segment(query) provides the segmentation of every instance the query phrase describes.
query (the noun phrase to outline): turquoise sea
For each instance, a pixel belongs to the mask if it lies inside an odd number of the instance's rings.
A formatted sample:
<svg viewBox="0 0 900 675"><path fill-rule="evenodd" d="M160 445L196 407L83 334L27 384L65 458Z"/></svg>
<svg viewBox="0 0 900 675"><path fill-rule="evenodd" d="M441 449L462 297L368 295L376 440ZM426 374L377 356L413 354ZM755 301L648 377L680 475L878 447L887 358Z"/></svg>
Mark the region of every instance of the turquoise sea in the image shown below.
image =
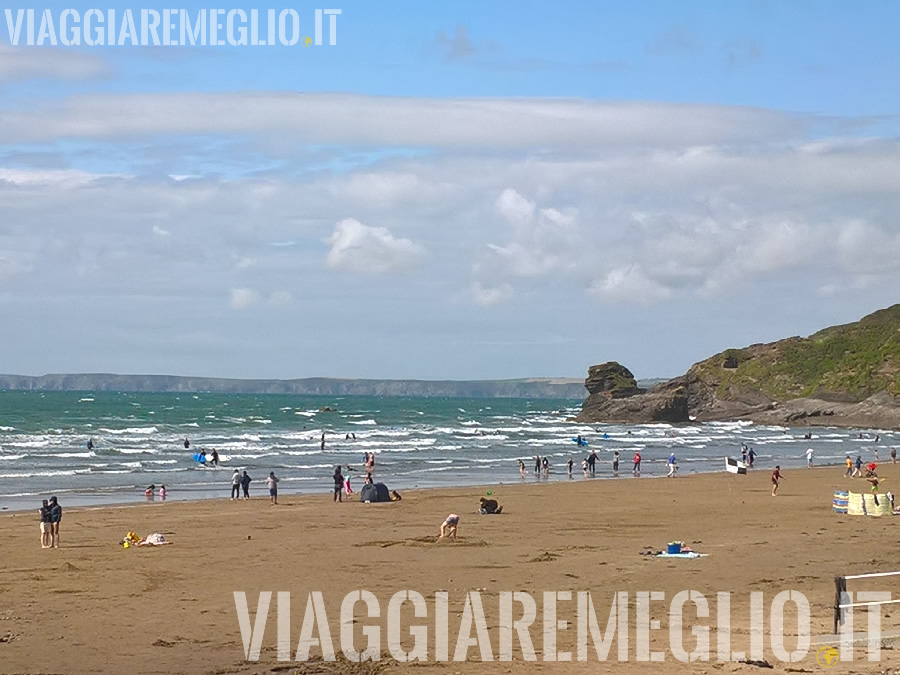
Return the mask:
<svg viewBox="0 0 900 675"><path fill-rule="evenodd" d="M611 460L614 449L621 453L621 474L629 480L632 454L639 449L643 457L643 478L664 475L666 458L674 450L682 473L721 471L726 455L737 457L742 441L756 450L758 467L802 467L807 447L813 447L816 464L841 464L847 454L885 461L891 446L900 446L898 431L784 428L740 423L617 425L582 425L568 421L581 409L579 400L346 397L223 394L0 391L0 509L36 508L41 498L55 493L67 506L143 502L146 486L166 484L169 500L228 497L233 468L246 469L255 480L250 494L264 495L264 477L273 470L280 479L281 493L330 493L335 464L362 467L364 452L376 452L376 478L394 489L569 480L564 465L570 456L575 460L574 480L583 480L579 462L593 448L599 455L597 478L612 478ZM191 458L201 449L217 450L222 461L218 468L203 467ZM534 455L548 456L552 469L548 477L534 476ZM590 442L587 448L579 448L572 439L580 434ZM529 467L524 479L519 475L518 458ZM324 451L320 446L323 431L326 438Z"/></svg>

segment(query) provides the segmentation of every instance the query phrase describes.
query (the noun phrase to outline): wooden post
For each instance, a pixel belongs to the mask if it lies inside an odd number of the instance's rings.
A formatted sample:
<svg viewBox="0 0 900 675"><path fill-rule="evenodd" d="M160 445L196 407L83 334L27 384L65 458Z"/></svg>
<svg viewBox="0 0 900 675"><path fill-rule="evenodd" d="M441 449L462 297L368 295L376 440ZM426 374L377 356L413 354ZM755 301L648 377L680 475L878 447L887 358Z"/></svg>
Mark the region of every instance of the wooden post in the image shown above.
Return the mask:
<svg viewBox="0 0 900 675"><path fill-rule="evenodd" d="M835 590L834 613L834 633L837 637L839 630L839 626L844 623L844 610L840 607L846 594L846 579L842 576L835 576Z"/></svg>

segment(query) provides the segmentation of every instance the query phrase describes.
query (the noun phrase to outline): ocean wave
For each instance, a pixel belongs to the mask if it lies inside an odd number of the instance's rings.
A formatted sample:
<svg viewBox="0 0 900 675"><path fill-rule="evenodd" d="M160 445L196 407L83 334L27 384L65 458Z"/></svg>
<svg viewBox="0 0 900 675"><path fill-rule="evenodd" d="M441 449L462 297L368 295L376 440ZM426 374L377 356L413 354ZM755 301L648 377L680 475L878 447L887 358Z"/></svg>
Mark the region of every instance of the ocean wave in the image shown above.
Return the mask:
<svg viewBox="0 0 900 675"><path fill-rule="evenodd" d="M97 431L107 434L116 435L132 434L143 435L148 435L158 433L158 429L155 425L150 427L131 427L123 429L117 429L101 428Z"/></svg>

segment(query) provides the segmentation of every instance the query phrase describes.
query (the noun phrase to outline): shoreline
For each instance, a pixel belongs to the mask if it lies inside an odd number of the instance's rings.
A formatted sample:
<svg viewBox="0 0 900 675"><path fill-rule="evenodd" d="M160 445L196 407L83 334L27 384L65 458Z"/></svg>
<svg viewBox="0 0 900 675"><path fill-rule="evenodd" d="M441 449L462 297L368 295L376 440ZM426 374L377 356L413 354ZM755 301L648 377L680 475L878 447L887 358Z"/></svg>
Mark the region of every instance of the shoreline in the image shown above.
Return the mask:
<svg viewBox="0 0 900 675"><path fill-rule="evenodd" d="M154 499L148 499L142 494L136 494L134 500L128 501L120 498L126 493L109 493L110 500L94 501L96 495L85 499L72 499L73 493L62 491L41 495L16 497L9 507L5 501L0 509L0 516L28 512L39 507L41 499L56 493L67 512L153 506L151 505L227 502L235 501L226 496L231 486L223 484L221 491L197 490L188 489L183 492L203 493L202 496L179 498L179 488L167 488L168 494L166 499L162 500L154 493ZM598 473L593 476L582 476L580 469L569 478L567 474L551 472L551 477L536 478L536 474L527 470L525 476L515 480L491 482L462 482L450 485L445 484L407 487L394 487L394 483L379 480L376 473L374 482L385 482L391 490L395 489L404 493L427 493L435 491L467 489L493 490L499 488L522 488L547 487L555 485L574 485L596 481L613 482L667 479L665 463L657 460L659 471L650 473L645 467L640 476L634 476L630 470L621 471L619 476ZM334 494L324 478L321 489L311 490L279 489L279 497L291 497L310 498L317 496L330 497ZM724 468L705 471L678 471L676 479L727 474ZM787 467L785 471L811 471L840 468L843 463L818 463L810 470L805 465ZM259 487L252 494L251 500L269 500L265 488ZM752 474L769 473L774 467L774 463L771 467L759 465L748 473ZM344 502L359 502L359 490L355 489L351 495L344 495ZM878 466L890 465L888 461Z"/></svg>

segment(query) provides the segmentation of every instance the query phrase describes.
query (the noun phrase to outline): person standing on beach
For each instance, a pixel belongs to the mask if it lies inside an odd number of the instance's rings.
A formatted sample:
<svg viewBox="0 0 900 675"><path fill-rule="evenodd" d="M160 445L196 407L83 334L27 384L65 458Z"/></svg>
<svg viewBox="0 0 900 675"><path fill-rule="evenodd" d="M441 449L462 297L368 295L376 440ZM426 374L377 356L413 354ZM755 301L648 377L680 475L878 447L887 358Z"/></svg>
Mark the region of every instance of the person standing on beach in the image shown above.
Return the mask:
<svg viewBox="0 0 900 675"><path fill-rule="evenodd" d="M895 447L891 447L890 452L891 462L892 464L896 464L896 462L897 452Z"/></svg>
<svg viewBox="0 0 900 675"><path fill-rule="evenodd" d="M634 455L633 462L633 474L640 477L641 467L641 460L642 460L640 452L636 451Z"/></svg>
<svg viewBox="0 0 900 675"><path fill-rule="evenodd" d="M549 461L548 457L544 456L542 460L542 469L544 477L549 475Z"/></svg>
<svg viewBox="0 0 900 675"><path fill-rule="evenodd" d="M752 447L748 449L747 458L748 456L748 468L753 468L754 463L756 454Z"/></svg>
<svg viewBox="0 0 900 675"><path fill-rule="evenodd" d="M814 451L812 447L808 448L806 452L807 464L807 468L812 468L813 466L813 455Z"/></svg>
<svg viewBox="0 0 900 675"><path fill-rule="evenodd" d="M333 476L334 484L334 490L333 501L335 502L342 501L342 496L344 485L344 477L342 473L340 465L335 467Z"/></svg>
<svg viewBox="0 0 900 675"><path fill-rule="evenodd" d="M277 486L279 479L275 476L274 472L271 472L266 480L266 484L269 490L272 505L277 505Z"/></svg>
<svg viewBox="0 0 900 675"><path fill-rule="evenodd" d="M674 452L672 452L669 457L667 462L668 466L668 470L667 477L674 477L676 473L677 469L677 461L676 456Z"/></svg>
<svg viewBox="0 0 900 675"><path fill-rule="evenodd" d="M590 473L593 477L595 475L596 467L596 463L597 457L596 450L592 449L588 459Z"/></svg>
<svg viewBox="0 0 900 675"><path fill-rule="evenodd" d="M614 478L619 476L619 460L620 454L618 450L615 450L613 456L612 464L613 474Z"/></svg>
<svg viewBox="0 0 900 675"><path fill-rule="evenodd" d="M541 469L541 459L539 455L535 455L534 474L539 474Z"/></svg>
<svg viewBox="0 0 900 675"><path fill-rule="evenodd" d="M852 477L853 473L853 462L850 456L851 455L847 455L845 460L846 466L846 470L844 476L847 477Z"/></svg>
<svg viewBox="0 0 900 675"><path fill-rule="evenodd" d="M50 519L51 533L50 544L52 548L59 548L60 536L59 531L62 515L62 508L59 504L56 496L52 496L48 502L50 509L49 515Z"/></svg>
<svg viewBox="0 0 900 675"><path fill-rule="evenodd" d="M48 500L43 500L41 508L39 509L40 519L41 547L43 549L50 548L51 536L51 531L50 508Z"/></svg>
<svg viewBox="0 0 900 675"><path fill-rule="evenodd" d="M784 478L780 472L780 465L776 465L775 469L772 474L771 480L773 485L772 492L772 496L777 496L777 492L779 485L779 481Z"/></svg>
<svg viewBox="0 0 900 675"><path fill-rule="evenodd" d="M365 464L365 468L367 475L371 476L374 472L375 460L375 455L374 451L367 454L367 459Z"/></svg>
<svg viewBox="0 0 900 675"><path fill-rule="evenodd" d="M588 463L588 462L587 458L583 458L582 461L581 465L584 477L587 478L589 474Z"/></svg>
<svg viewBox="0 0 900 675"><path fill-rule="evenodd" d="M161 485L158 492L161 501L165 501L167 496L167 491L165 485Z"/></svg>
<svg viewBox="0 0 900 675"><path fill-rule="evenodd" d="M573 476L573 466L574 462L571 456L568 460L567 464L567 468L568 476L571 479Z"/></svg>
<svg viewBox="0 0 900 675"><path fill-rule="evenodd" d="M241 480L240 484L243 492L243 499L250 499L249 490L249 486L252 480L247 471L244 470Z"/></svg>
<svg viewBox="0 0 900 675"><path fill-rule="evenodd" d="M520 458L518 461L520 473L521 477L525 478L525 473L526 469L524 461Z"/></svg>
<svg viewBox="0 0 900 675"><path fill-rule="evenodd" d="M238 469L235 469L232 476L231 495L231 499L235 500L240 498L241 475Z"/></svg>

